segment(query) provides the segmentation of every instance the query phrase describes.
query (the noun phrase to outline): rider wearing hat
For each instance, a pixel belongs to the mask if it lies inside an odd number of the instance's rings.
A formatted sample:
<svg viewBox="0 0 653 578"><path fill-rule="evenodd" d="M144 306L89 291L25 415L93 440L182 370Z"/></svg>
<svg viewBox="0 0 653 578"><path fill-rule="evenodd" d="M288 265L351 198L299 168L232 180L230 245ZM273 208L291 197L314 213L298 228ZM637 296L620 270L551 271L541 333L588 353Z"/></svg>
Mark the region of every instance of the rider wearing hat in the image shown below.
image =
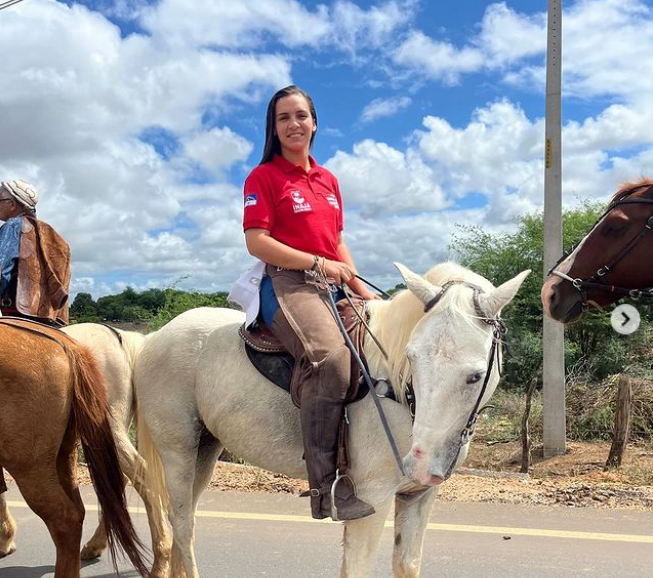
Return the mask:
<svg viewBox="0 0 653 578"><path fill-rule="evenodd" d="M70 249L65 240L48 224L36 218L37 191L32 185L20 180L0 182L0 220L5 221L0 230L0 315L25 317L52 325L63 325L68 323L68 305L70 274Z"/></svg>

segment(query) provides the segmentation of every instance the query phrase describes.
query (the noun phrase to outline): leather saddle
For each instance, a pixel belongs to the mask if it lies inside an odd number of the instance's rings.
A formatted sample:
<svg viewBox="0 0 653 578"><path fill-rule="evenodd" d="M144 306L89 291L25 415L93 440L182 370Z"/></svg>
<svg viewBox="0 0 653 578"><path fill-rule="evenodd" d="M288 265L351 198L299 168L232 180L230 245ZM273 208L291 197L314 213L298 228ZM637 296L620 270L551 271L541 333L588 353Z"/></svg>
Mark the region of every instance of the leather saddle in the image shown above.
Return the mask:
<svg viewBox="0 0 653 578"><path fill-rule="evenodd" d="M291 384L295 361L267 326L257 321L248 330L243 323L239 329L239 334L245 344L245 350L250 361L257 370L270 381L290 393L291 389ZM368 316L364 300L355 297L350 300L344 299L336 303L337 309L349 336L364 364L367 370L367 364L363 354L364 328L361 318L368 322ZM345 403L351 403L364 398L368 391L367 386L361 387L363 378L354 356L352 354L351 380Z"/></svg>

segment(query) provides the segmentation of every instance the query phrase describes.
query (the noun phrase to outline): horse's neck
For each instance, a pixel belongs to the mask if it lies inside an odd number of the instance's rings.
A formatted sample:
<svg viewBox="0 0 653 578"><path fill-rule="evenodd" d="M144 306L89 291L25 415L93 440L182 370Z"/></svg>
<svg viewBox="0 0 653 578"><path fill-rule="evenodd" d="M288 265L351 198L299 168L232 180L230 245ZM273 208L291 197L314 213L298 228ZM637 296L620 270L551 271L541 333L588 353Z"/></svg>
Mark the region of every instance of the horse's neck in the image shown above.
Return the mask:
<svg viewBox="0 0 653 578"><path fill-rule="evenodd" d="M385 357L369 334L365 334L364 351L368 362L371 375L377 379L390 378L396 386L400 385L397 377L404 372L406 363L405 348L413 328L423 313L416 298L411 295L400 295L389 301L374 301L369 303L370 319L370 329L387 353L389 360Z"/></svg>

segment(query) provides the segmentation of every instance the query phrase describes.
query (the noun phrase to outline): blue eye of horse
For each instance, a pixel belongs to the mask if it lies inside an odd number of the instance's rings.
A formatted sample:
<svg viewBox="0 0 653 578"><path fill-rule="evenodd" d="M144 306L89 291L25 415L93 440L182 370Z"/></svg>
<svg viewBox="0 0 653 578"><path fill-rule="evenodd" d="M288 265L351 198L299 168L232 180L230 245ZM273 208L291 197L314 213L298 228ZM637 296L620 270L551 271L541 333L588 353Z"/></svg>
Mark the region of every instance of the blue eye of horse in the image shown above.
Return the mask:
<svg viewBox="0 0 653 578"><path fill-rule="evenodd" d="M467 384L471 384L476 383L481 380L482 374L478 372L468 375L466 381Z"/></svg>

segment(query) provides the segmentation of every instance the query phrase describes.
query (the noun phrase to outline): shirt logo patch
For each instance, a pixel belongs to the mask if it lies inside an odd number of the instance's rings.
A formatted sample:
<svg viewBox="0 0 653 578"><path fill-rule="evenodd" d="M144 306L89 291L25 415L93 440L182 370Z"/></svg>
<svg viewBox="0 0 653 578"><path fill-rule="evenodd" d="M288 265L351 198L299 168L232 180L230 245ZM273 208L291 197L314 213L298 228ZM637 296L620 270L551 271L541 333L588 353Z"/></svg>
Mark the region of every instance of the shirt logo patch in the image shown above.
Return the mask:
<svg viewBox="0 0 653 578"><path fill-rule="evenodd" d="M325 196L328 203L334 207L334 208L339 210L339 205L338 200L335 194L331 193Z"/></svg>
<svg viewBox="0 0 653 578"><path fill-rule="evenodd" d="M257 204L257 195L258 194L254 193L253 194L249 194L245 196L244 205L245 207L258 205Z"/></svg>
<svg viewBox="0 0 653 578"><path fill-rule="evenodd" d="M295 213L312 211L311 205L306 200L300 190L291 190L290 194L293 201L293 210Z"/></svg>
<svg viewBox="0 0 653 578"><path fill-rule="evenodd" d="M294 190L292 191L291 192L291 196L294 202L297 203L305 203L305 199L302 194L300 190Z"/></svg>

